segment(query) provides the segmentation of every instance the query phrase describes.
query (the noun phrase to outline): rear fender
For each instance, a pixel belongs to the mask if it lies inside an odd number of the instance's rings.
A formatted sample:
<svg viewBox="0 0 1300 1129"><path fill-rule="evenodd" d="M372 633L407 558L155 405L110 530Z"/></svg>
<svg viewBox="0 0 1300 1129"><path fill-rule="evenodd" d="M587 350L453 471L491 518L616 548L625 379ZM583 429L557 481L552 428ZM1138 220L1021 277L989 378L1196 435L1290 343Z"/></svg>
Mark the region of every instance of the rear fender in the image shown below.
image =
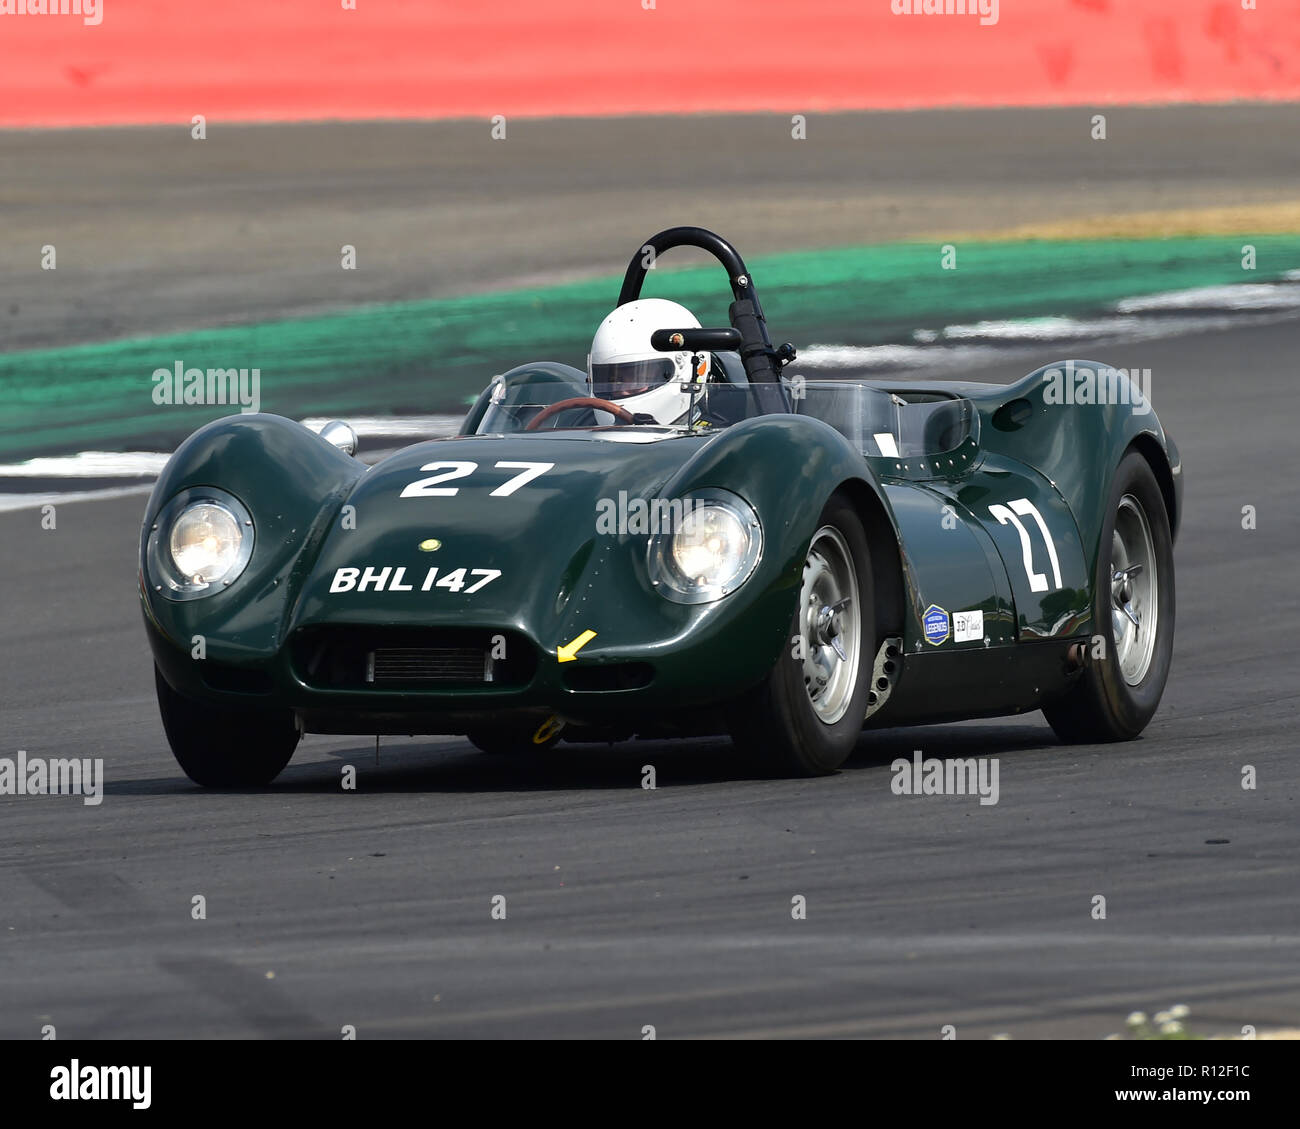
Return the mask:
<svg viewBox="0 0 1300 1129"><path fill-rule="evenodd" d="M1085 555L1088 597L1090 601L1113 474L1130 446L1138 448L1152 462L1168 506L1171 530L1177 528L1181 514L1181 460L1143 390L1121 373L1110 385L1105 403L1079 402L1078 396L1061 394L1065 386L1085 387L1088 374L1116 370L1097 361L1067 360L1042 367L996 395L979 398L982 449L1003 454L1037 470L1061 495L1073 516Z"/></svg>

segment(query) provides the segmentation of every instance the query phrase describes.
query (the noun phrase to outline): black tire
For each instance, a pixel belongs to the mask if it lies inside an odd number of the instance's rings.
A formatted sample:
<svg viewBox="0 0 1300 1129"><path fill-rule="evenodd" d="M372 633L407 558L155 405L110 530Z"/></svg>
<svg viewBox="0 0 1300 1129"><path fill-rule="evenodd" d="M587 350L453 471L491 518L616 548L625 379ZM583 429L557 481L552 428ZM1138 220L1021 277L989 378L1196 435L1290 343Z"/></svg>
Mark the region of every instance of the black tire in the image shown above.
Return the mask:
<svg viewBox="0 0 1300 1129"><path fill-rule="evenodd" d="M466 734L468 740L480 751L490 755L511 756L526 756L542 753L552 748L558 743L560 734L558 730L544 741L537 743L534 739L540 727L531 723L521 724L517 723L481 727Z"/></svg>
<svg viewBox="0 0 1300 1129"><path fill-rule="evenodd" d="M1086 647L1084 672L1063 698L1042 708L1046 718L1061 741L1072 744L1112 742L1136 738L1153 717L1161 699L1171 667L1176 607L1172 534L1163 495L1146 458L1132 450L1122 459L1113 479L1098 555L1094 608L1095 631L1104 642L1104 657L1094 658L1095 640ZM1137 501L1147 522L1154 554L1157 583L1154 605L1158 610L1148 664L1139 681L1132 685L1123 675L1112 610L1112 550L1122 503L1127 498ZM1131 503L1124 503L1126 512L1131 512Z"/></svg>
<svg viewBox="0 0 1300 1129"><path fill-rule="evenodd" d="M803 587L789 629L791 640L765 679L733 705L729 722L733 741L743 751L761 758L770 769L785 776L823 776L836 771L852 753L862 732L877 645L870 553L862 521L846 498L835 494L823 509L813 541L826 529L835 530L848 548L848 562L856 578L857 592L856 608L846 608L844 614L856 613L857 639L856 664L846 665L843 677L853 679L847 691L839 696L846 704L839 719L829 722L820 716L807 683L804 660L795 653L794 638L807 637L808 609ZM805 584L814 546L810 546L810 561L805 562Z"/></svg>
<svg viewBox="0 0 1300 1129"><path fill-rule="evenodd" d="M232 710L216 708L188 699L171 688L155 665L156 689L163 726L170 746L179 765L192 781L205 787L260 787L272 781L290 760L300 738L291 710Z"/></svg>

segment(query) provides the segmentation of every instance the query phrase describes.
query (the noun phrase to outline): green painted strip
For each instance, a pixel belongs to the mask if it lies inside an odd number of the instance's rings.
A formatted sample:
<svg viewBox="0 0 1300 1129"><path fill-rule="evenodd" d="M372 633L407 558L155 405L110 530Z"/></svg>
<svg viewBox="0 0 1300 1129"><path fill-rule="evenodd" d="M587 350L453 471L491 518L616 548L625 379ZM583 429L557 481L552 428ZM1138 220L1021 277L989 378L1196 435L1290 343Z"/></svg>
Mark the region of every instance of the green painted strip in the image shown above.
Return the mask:
<svg viewBox="0 0 1300 1129"><path fill-rule="evenodd" d="M1 456L11 460L42 452L171 444L229 408L155 405L152 373L182 361L186 367L260 369L261 409L291 415L455 411L463 407L495 373L528 360L559 359L582 366L593 329L615 301L618 279L603 279L543 288L368 307L325 316L0 355ZM942 270L938 245L896 244L772 255L751 262L773 335L800 343L867 344L906 340L911 330L980 319L1088 313L1124 297L1180 288L1272 280L1300 266L1300 236L1238 236L1153 240L969 243L957 247L957 270ZM728 290L717 267L653 273L645 293L675 297L694 309L705 324L725 324ZM1248 242L1257 248L1258 270L1241 270L1241 247Z"/></svg>

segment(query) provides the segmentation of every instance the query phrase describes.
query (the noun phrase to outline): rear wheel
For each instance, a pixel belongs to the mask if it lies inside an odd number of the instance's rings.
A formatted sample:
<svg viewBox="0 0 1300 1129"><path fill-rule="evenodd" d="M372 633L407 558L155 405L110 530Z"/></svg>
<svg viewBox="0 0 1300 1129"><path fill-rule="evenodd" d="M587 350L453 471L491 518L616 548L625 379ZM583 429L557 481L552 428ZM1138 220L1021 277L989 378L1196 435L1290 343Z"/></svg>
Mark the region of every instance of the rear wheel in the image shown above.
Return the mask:
<svg viewBox="0 0 1300 1129"><path fill-rule="evenodd" d="M291 710L260 709L256 710L217 708L188 699L171 688L155 665L156 691L165 732L176 761L191 780L205 787L257 787L272 781L290 760L300 738Z"/></svg>
<svg viewBox="0 0 1300 1129"><path fill-rule="evenodd" d="M733 707L731 730L735 743L786 774L808 776L832 773L850 756L862 732L876 642L870 557L862 521L847 500L837 495L826 505L806 555L798 605L792 620L789 643L764 681Z"/></svg>
<svg viewBox="0 0 1300 1129"><path fill-rule="evenodd" d="M1085 671L1066 696L1042 710L1058 737L1068 743L1110 742L1134 738L1143 731L1158 707L1171 667L1175 610L1174 574L1171 531L1163 497L1149 465L1141 453L1129 452L1116 471L1102 537L1095 581L1094 618L1097 636L1087 650Z"/></svg>

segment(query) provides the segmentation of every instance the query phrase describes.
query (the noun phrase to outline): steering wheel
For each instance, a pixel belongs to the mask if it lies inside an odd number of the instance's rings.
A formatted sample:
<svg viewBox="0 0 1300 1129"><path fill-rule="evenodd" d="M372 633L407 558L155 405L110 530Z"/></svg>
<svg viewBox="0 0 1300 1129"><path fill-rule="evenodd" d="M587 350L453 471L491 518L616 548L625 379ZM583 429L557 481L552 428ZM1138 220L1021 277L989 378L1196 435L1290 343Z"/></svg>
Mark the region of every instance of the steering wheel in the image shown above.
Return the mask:
<svg viewBox="0 0 1300 1129"><path fill-rule="evenodd" d="M621 406L604 399L592 396L580 396L559 401L548 405L528 422L523 431L536 431L544 422L560 412L574 408L589 408L610 412L621 424L630 424L634 422L633 413Z"/></svg>

